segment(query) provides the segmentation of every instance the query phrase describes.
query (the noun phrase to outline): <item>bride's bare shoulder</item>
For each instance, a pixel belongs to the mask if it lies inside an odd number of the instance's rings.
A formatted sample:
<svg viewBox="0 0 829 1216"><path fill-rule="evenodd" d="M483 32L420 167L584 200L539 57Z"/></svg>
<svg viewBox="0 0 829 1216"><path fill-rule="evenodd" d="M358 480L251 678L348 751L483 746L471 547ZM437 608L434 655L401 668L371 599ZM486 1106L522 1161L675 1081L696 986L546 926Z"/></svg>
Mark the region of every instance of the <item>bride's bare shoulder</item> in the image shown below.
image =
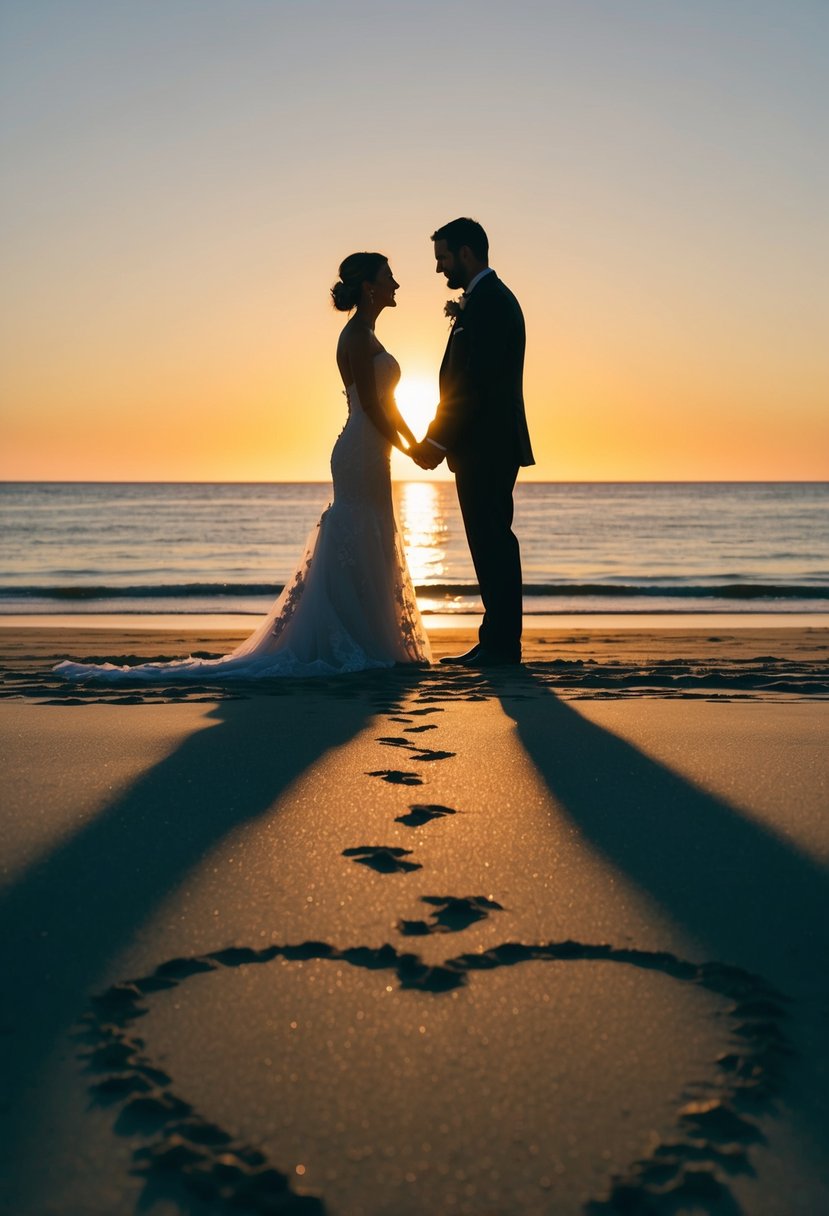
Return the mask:
<svg viewBox="0 0 829 1216"><path fill-rule="evenodd" d="M369 335L364 327L354 325L353 317L342 329L338 338L336 350L336 360L342 380L347 385L355 381L355 366L361 362L361 356L365 357L367 350L366 342Z"/></svg>
<svg viewBox="0 0 829 1216"><path fill-rule="evenodd" d="M375 335L373 330L363 322L354 317L347 322L340 333L337 346L338 351L343 350L351 351L365 349L380 349L380 344Z"/></svg>
<svg viewBox="0 0 829 1216"><path fill-rule="evenodd" d="M381 345L370 327L352 317L343 328L338 339L336 354L337 361L341 369L353 374L355 364L371 360L378 351L382 350Z"/></svg>

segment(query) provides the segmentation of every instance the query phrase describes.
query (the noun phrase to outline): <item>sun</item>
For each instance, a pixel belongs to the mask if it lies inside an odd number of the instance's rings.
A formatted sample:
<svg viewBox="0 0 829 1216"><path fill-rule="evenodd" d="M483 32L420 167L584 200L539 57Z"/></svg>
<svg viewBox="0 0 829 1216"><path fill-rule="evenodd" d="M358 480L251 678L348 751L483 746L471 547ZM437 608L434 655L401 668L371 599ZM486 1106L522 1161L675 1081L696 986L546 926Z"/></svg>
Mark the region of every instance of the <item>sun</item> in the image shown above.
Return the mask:
<svg viewBox="0 0 829 1216"><path fill-rule="evenodd" d="M423 437L435 414L438 401L438 390L435 382L426 377L404 377L399 382L395 392L395 396L399 410L419 440Z"/></svg>

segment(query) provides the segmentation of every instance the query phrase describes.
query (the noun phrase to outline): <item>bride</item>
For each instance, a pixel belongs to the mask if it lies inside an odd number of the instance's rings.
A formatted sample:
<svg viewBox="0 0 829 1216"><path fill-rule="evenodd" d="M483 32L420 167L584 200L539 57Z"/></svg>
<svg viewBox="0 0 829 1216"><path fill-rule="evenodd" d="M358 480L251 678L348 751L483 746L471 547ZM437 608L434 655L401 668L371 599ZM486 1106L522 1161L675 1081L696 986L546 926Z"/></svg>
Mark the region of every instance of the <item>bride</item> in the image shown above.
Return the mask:
<svg viewBox="0 0 829 1216"><path fill-rule="evenodd" d="M393 511L390 471L391 445L403 451L417 441L396 407L394 394L401 368L376 338L375 323L383 309L396 306L395 293L399 286L384 254L360 252L344 259L330 295L337 310L353 313L340 334L336 356L348 406L348 419L332 450L333 500L311 534L299 564L262 625L231 653L216 659L191 658L132 666L62 662L54 670L73 681L156 682L283 676L320 676L431 661L430 646L421 619Z"/></svg>

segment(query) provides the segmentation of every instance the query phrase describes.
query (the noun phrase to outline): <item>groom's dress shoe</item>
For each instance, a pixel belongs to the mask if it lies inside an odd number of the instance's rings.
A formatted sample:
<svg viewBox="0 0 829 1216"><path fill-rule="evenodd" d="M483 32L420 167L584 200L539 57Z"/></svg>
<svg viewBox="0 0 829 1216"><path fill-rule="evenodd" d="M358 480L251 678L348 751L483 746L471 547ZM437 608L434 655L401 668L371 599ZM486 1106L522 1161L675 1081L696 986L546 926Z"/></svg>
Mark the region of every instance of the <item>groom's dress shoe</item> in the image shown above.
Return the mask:
<svg viewBox="0 0 829 1216"><path fill-rule="evenodd" d="M477 644L462 655L442 657L439 661L440 664L464 664L475 658L482 648Z"/></svg>
<svg viewBox="0 0 829 1216"><path fill-rule="evenodd" d="M474 654L470 652L470 656L462 661L464 666L475 669L485 667L508 666L516 666L521 665L521 653L512 651L508 652L495 650L482 647L477 649Z"/></svg>

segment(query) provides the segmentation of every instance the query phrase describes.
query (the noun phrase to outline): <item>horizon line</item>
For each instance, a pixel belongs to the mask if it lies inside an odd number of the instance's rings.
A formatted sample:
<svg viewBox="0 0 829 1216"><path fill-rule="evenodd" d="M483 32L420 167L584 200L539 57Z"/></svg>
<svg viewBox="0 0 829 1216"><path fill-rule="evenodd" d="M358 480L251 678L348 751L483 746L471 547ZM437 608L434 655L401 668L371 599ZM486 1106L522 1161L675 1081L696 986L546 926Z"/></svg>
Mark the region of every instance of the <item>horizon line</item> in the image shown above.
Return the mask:
<svg viewBox="0 0 829 1216"><path fill-rule="evenodd" d="M515 484L556 485L731 485L736 484L753 485L829 485L829 478L595 478L574 479L522 478ZM332 485L331 479L195 479L103 479L23 478L0 478L0 485ZM392 482L398 484L453 484L454 478L440 477L431 482L421 478L393 478Z"/></svg>

